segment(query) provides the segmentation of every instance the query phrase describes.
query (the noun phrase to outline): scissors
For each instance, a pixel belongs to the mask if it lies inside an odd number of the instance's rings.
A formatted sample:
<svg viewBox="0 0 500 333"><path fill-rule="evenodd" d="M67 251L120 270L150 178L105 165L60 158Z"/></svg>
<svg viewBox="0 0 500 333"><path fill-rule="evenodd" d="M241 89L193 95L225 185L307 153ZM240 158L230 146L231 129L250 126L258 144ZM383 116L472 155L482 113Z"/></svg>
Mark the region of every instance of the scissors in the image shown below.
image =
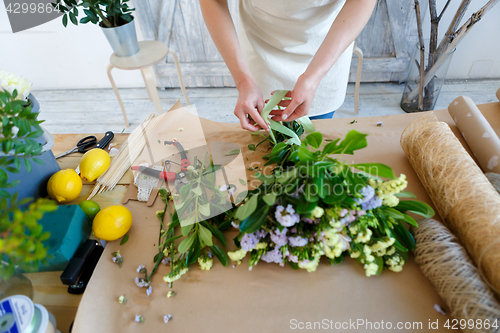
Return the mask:
<svg viewBox="0 0 500 333"><path fill-rule="evenodd" d="M77 151L81 153L84 153L94 148L98 148L103 149L109 144L114 137L114 132L108 131L101 140L97 143L97 138L94 136L89 136L85 137L79 141L75 147L55 157L57 159Z"/></svg>

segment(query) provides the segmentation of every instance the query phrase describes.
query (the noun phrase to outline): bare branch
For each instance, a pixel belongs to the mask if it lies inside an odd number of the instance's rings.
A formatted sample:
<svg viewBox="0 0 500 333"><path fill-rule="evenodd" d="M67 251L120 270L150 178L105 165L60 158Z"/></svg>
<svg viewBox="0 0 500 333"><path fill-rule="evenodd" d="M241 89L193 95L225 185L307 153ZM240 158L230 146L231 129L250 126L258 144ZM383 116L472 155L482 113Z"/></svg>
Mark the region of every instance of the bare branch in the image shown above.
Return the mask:
<svg viewBox="0 0 500 333"><path fill-rule="evenodd" d="M448 7L451 2L451 0L448 0L447 3L446 3L438 17L438 21L440 21L441 20L444 13Z"/></svg>
<svg viewBox="0 0 500 333"><path fill-rule="evenodd" d="M436 56L440 56L445 48L448 46L451 41L465 14L468 7L472 0L462 0L462 2L449 26L445 34L445 35L436 51Z"/></svg>
<svg viewBox="0 0 500 333"><path fill-rule="evenodd" d="M423 84L425 53L425 48L423 40L422 24L421 17L420 5L418 0L414 0L417 23L418 34L420 47L420 64L419 68L420 76L418 98L418 108L423 111L423 88L424 88Z"/></svg>

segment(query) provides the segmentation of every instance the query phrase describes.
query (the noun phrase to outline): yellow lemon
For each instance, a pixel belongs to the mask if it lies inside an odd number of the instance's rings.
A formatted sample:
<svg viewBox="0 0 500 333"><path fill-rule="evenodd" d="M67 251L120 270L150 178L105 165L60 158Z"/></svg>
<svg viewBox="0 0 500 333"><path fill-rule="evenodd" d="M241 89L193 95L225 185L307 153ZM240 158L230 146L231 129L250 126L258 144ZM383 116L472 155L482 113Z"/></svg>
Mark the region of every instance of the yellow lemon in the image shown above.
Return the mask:
<svg viewBox="0 0 500 333"><path fill-rule="evenodd" d="M47 190L50 197L60 203L65 203L71 201L75 199L80 195L82 188L82 181L76 172L72 169L64 169L66 170L61 170L52 175L49 180L47 186Z"/></svg>
<svg viewBox="0 0 500 333"><path fill-rule="evenodd" d="M98 238L107 241L114 241L124 236L129 230L132 224L132 214L128 209L120 205L114 205L103 209L94 217L92 228L94 235Z"/></svg>
<svg viewBox="0 0 500 333"><path fill-rule="evenodd" d="M80 175L83 180L87 182L91 182L95 180L103 174L108 168L110 164L110 158L109 154L105 151L98 148L94 148L83 155L81 159L79 167L80 169Z"/></svg>
<svg viewBox="0 0 500 333"><path fill-rule="evenodd" d="M94 201L90 200L84 200L78 204L86 216L91 220L93 220L98 212L100 211L100 207L99 204Z"/></svg>

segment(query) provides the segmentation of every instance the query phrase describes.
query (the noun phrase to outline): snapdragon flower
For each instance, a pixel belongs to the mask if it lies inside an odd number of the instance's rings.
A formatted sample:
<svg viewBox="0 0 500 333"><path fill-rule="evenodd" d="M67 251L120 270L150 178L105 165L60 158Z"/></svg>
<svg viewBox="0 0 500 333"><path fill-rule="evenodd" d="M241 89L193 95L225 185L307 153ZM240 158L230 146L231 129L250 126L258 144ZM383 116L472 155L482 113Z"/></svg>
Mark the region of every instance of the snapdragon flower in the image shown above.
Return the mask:
<svg viewBox="0 0 500 333"><path fill-rule="evenodd" d="M290 227L299 222L300 220L300 215L296 213L291 204L288 204L286 208L280 205L277 206L275 213L275 217L278 222L283 226L286 227Z"/></svg>

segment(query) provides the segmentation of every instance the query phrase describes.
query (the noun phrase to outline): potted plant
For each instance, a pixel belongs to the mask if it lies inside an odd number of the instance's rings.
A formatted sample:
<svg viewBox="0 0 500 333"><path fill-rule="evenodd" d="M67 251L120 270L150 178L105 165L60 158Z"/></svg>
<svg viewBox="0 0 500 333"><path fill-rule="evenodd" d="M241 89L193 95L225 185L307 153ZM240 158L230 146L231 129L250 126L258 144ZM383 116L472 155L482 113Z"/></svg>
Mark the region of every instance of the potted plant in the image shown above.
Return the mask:
<svg viewBox="0 0 500 333"><path fill-rule="evenodd" d="M69 21L76 25L79 23L85 24L90 22L94 24L98 24L102 29L116 56L121 57L126 57L136 54L139 50L135 27L134 18L130 13L135 10L127 5L128 0L58 0L51 4L63 14L62 23L66 27ZM79 12L78 7L82 8L85 15L78 21Z"/></svg>
<svg viewBox="0 0 500 333"><path fill-rule="evenodd" d="M37 101L31 93L31 84L26 79L11 73L0 71L0 184L0 195L4 197L17 193L20 199L29 197L38 198L46 195L46 184L51 175L60 170L60 168L51 151L54 141L51 135L39 125L44 122L37 119L40 109ZM31 160L40 165L33 170Z"/></svg>
<svg viewBox="0 0 500 333"><path fill-rule="evenodd" d="M420 5L419 0L414 0L417 22L417 26L419 41L413 55L410 65L409 71L400 105L403 110L410 113L416 112L433 110L446 76L451 59L458 44L470 30L494 5L498 3L498 0L488 0L483 7L473 14L464 24L460 25L471 1L467 0L462 0L451 22L442 39L438 37L438 27L444 13L452 0L448 0L438 15L436 0L428 0L429 4L431 26L429 39L424 39L423 34Z"/></svg>
<svg viewBox="0 0 500 333"><path fill-rule="evenodd" d="M19 199L18 193L11 194L11 190L18 189L21 181L9 179L9 175L18 174L23 170L27 172L32 170L31 162L43 163L43 160L33 157L42 154L43 146L34 139L43 136L43 131L40 126L41 121L36 120L38 113L33 113L31 109L32 102L27 98L31 85L23 80L15 80L15 76L4 72L0 72L0 84L5 90L0 91L0 145L3 155L0 159L0 299L15 294L23 294L32 297L31 282L15 268L31 271L37 268L39 263L46 258L47 250L43 243L50 235L42 230L38 222L45 212L52 211L58 207L52 200L42 199L32 202L31 198ZM22 83L17 85L21 90L21 95L16 89L12 89L12 95L9 90L14 86L13 82Z"/></svg>

